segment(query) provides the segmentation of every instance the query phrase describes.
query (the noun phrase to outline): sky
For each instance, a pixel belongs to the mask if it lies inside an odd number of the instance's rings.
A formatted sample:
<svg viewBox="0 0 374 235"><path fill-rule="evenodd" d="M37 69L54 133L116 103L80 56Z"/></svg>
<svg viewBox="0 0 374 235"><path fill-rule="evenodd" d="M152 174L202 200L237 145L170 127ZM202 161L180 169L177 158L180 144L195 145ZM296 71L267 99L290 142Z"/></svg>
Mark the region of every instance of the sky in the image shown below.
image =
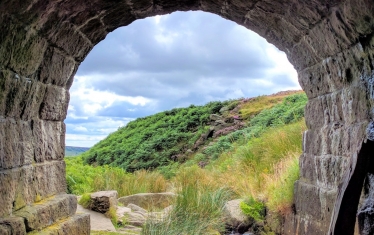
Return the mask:
<svg viewBox="0 0 374 235"><path fill-rule="evenodd" d="M67 129L66 138L66 146L90 147L133 119L178 107L186 107L192 104L202 105L212 101L242 98L275 93L279 91L301 89L297 80L297 74L284 53L255 33L235 23L209 13L196 12L180 12L138 20L128 26L120 28L107 35L105 39L96 45L79 67L70 91L70 100L67 117L65 121Z"/></svg>

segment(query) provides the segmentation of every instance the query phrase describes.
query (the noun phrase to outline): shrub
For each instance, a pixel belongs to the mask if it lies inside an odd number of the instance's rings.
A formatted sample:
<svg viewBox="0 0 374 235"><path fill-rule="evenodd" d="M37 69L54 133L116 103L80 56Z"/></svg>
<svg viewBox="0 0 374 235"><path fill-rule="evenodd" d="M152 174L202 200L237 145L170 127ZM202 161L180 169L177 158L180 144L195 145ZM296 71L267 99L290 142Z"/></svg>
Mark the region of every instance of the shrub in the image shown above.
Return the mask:
<svg viewBox="0 0 374 235"><path fill-rule="evenodd" d="M265 205L261 202L256 200L252 197L249 197L243 201L240 202L240 207L243 213L248 216L254 219L255 221L260 222L264 220L265 212Z"/></svg>

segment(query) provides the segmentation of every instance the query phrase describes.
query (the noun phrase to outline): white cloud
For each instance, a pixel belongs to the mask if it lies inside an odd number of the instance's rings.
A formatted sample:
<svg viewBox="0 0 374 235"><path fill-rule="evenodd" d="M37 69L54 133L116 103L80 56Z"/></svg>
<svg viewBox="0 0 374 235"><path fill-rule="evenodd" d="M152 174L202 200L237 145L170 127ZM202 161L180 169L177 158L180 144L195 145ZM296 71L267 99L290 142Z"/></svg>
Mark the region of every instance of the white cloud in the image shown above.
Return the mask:
<svg viewBox="0 0 374 235"><path fill-rule="evenodd" d="M73 114L76 109L76 105L80 105L85 113L90 116L96 115L101 109L107 108L111 106L117 102L125 102L134 105L144 106L150 102L151 100L142 96L127 96L115 94L114 92L108 91L102 91L95 88L90 85L90 81L98 79L104 80L106 76L98 75L88 75L86 76L75 76L75 81L73 86L70 92L72 98L74 96L74 105L70 104L69 109Z"/></svg>

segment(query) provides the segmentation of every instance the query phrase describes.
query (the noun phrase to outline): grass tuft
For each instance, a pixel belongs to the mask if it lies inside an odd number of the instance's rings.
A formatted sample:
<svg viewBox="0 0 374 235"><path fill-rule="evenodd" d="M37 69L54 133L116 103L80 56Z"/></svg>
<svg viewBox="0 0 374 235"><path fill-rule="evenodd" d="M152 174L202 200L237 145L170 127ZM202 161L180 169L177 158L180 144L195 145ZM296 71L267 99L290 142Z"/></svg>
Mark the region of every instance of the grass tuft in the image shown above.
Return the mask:
<svg viewBox="0 0 374 235"><path fill-rule="evenodd" d="M82 195L78 203L84 207L84 208L88 208L90 206L91 202L91 195L90 193L86 193Z"/></svg>

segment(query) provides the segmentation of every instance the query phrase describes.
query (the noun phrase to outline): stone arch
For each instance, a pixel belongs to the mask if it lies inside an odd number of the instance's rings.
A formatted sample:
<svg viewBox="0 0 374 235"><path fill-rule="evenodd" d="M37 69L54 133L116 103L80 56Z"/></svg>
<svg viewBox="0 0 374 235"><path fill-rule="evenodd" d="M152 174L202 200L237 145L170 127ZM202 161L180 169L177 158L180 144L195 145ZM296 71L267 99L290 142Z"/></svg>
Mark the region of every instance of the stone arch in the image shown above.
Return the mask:
<svg viewBox="0 0 374 235"><path fill-rule="evenodd" d="M65 120L69 99L69 90L76 70L89 51L110 32L119 27L127 25L137 19L175 11L200 10L214 13L254 31L285 52L299 74L299 81L309 99L305 112L308 131L304 133L303 150L300 163L301 178L295 185L295 214L286 220L284 234L326 234L336 219L333 208L340 208L342 200L339 199L351 181L350 172L356 165L357 156L365 139L371 136L369 125L372 119L374 72L374 3L370 0L197 0L84 0L80 1L66 0L53 1L45 0L5 0L0 3L0 22L2 27L0 35L0 196L0 234L24 233L44 229L52 223L57 231L67 234L88 234L88 217L75 214L76 201L74 197L64 194L66 185L63 157L64 153ZM43 200L43 204L33 204Z"/></svg>

